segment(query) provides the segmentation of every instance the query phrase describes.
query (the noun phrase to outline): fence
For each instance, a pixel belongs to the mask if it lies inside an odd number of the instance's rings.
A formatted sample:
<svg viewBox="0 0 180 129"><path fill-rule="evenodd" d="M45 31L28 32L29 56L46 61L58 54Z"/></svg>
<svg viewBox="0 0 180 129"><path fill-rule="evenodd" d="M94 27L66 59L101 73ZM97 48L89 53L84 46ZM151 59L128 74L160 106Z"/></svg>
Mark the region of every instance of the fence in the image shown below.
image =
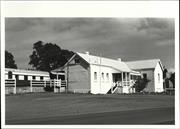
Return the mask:
<svg viewBox="0 0 180 129"><path fill-rule="evenodd" d="M34 80L30 80L30 86L26 86L25 90L27 91L25 92L45 92L44 88L47 87L52 87L54 92L61 92L63 88L65 91L66 85L67 85L66 80L59 80L55 79L53 80L38 80L40 81ZM7 79L9 80L5 80L6 92L6 94L9 94L13 87L13 93L16 94L17 92L20 93L24 92L22 88L23 87L17 87L16 82L16 80L14 79Z"/></svg>
<svg viewBox="0 0 180 129"><path fill-rule="evenodd" d="M33 92L33 87L43 87L41 86L46 87L53 87L54 88L53 91L56 92L61 92L60 89L61 91L61 87L66 87L66 80L62 80L52 79L54 80L49 80L39 81L31 80L30 83L30 88L31 90L29 91Z"/></svg>
<svg viewBox="0 0 180 129"><path fill-rule="evenodd" d="M16 80L14 79L6 79L5 82L5 87L8 87L6 89L6 93L11 93L12 91L15 95L16 93Z"/></svg>

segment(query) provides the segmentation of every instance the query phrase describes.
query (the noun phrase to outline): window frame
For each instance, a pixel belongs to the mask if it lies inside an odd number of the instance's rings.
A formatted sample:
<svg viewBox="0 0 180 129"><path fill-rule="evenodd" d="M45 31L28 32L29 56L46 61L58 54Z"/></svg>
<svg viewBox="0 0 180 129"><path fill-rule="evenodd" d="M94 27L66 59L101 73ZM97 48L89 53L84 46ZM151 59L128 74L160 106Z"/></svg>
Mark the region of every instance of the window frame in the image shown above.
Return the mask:
<svg viewBox="0 0 180 129"><path fill-rule="evenodd" d="M106 80L105 79L104 76L104 72L101 73L102 81Z"/></svg>
<svg viewBox="0 0 180 129"><path fill-rule="evenodd" d="M106 73L106 78L108 82L109 80L109 73Z"/></svg>
<svg viewBox="0 0 180 129"><path fill-rule="evenodd" d="M158 73L158 83L160 83L160 73Z"/></svg>
<svg viewBox="0 0 180 129"><path fill-rule="evenodd" d="M94 72L94 81L97 81L97 72Z"/></svg>

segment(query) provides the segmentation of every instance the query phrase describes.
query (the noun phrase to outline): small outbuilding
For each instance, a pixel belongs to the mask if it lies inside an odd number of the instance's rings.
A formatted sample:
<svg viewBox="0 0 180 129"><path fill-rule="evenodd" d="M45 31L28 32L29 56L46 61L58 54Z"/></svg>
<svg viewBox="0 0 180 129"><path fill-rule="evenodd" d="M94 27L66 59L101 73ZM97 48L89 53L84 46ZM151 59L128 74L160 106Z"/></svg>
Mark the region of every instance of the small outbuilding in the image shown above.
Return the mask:
<svg viewBox="0 0 180 129"><path fill-rule="evenodd" d="M164 91L163 82L163 67L161 62L160 59L150 59L148 60L143 60L133 61L125 62L128 66L130 68L141 73L142 78L144 78L148 80L149 80L149 81L146 87L143 91L148 92L162 92Z"/></svg>

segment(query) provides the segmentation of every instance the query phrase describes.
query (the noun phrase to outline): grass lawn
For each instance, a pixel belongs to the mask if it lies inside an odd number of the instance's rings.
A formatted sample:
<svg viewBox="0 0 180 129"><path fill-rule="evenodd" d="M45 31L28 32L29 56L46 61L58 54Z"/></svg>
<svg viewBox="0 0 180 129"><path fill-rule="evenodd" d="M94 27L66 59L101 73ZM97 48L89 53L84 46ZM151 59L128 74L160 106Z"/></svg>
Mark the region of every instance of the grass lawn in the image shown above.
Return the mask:
<svg viewBox="0 0 180 129"><path fill-rule="evenodd" d="M121 111L133 110L142 109L156 108L163 107L174 107L174 96L166 95L136 95L138 94L131 95L109 94L105 95L101 95L79 94L65 94L43 93L34 93L32 94L9 95L6 96L6 120L21 119L43 118L44 117L64 116L73 115L85 114L96 113L106 112Z"/></svg>

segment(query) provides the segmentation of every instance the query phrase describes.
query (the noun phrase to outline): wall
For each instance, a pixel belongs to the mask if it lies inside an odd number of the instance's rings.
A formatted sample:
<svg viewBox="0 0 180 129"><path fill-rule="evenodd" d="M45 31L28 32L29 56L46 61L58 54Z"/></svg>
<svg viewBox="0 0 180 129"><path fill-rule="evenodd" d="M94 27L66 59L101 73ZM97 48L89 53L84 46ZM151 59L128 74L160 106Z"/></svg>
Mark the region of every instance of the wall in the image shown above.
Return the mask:
<svg viewBox="0 0 180 129"><path fill-rule="evenodd" d="M147 78L149 81L146 87L143 91L148 92L155 92L154 79L154 69L146 69L144 70L140 70L140 71L143 76L143 73L146 73L147 74Z"/></svg>
<svg viewBox="0 0 180 129"><path fill-rule="evenodd" d="M155 81L154 82L155 88L155 92L163 92L164 91L163 86L163 72L161 67L159 63L158 62L155 68L154 75ZM159 73L159 78L158 76Z"/></svg>
<svg viewBox="0 0 180 129"><path fill-rule="evenodd" d="M72 66L72 63L69 67L69 79L68 92L79 93L86 93L90 92L89 74L89 69L90 68L86 67L83 66L88 64L84 64L80 63L82 64L73 64ZM67 67L66 69L66 74L67 72Z"/></svg>
<svg viewBox="0 0 180 129"><path fill-rule="evenodd" d="M31 92L30 87L31 86L25 86L23 87L16 87L16 91L17 95L19 93L30 93ZM45 92L43 85L42 87L38 86L39 87L34 87L32 88L32 92ZM5 90L5 94L13 94L14 92L14 87L6 87Z"/></svg>
<svg viewBox="0 0 180 129"><path fill-rule="evenodd" d="M96 65L91 65L90 67L91 71L90 69L91 73L91 93L96 94L105 94L111 89L112 85L112 73L114 73L119 72L109 67L102 66ZM94 72L98 73L97 74L97 80L94 79ZM107 72L109 74L109 78L108 80L106 76ZM104 73L104 80L102 77L102 73Z"/></svg>

